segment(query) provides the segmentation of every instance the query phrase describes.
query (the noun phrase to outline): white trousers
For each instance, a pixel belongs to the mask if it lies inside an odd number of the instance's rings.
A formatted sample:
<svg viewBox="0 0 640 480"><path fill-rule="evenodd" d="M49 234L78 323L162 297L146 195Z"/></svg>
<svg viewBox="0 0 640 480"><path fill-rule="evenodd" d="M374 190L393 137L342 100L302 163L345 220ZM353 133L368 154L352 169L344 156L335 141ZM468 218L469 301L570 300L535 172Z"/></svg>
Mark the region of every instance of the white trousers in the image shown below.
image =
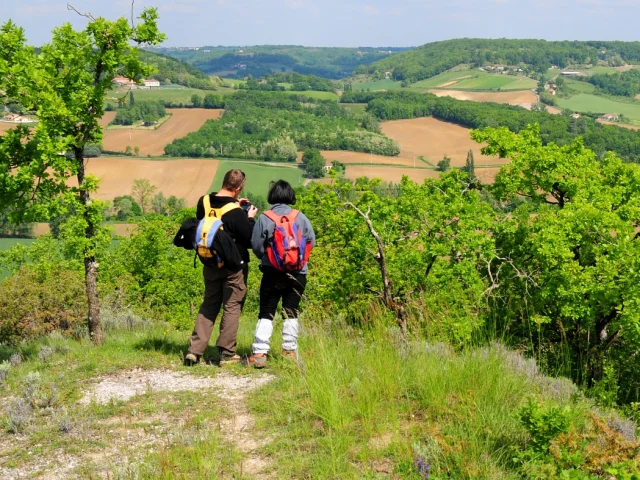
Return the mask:
<svg viewBox="0 0 640 480"><path fill-rule="evenodd" d="M254 342L252 347L253 353L266 354L270 351L270 341L273 331L273 321L269 319L259 319L255 329ZM283 334L282 349L286 351L297 351L297 342L299 331L299 323L297 319L285 319L283 326Z"/></svg>

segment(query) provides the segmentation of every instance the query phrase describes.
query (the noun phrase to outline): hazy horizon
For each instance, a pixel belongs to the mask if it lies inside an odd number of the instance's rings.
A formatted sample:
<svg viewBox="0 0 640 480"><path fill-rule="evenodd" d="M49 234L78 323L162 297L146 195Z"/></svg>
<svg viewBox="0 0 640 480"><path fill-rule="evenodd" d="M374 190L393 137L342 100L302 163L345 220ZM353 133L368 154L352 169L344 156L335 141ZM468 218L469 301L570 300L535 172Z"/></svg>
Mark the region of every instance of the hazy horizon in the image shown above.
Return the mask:
<svg viewBox="0 0 640 480"><path fill-rule="evenodd" d="M157 6L160 13L160 28L169 36L163 47L294 45L314 47L408 47L455 38L533 38L549 40L637 40L635 25L640 9L640 0L535 0L528 2L521 0L452 0L445 4L431 0L396 0L392 2L373 0L340 2L336 0L276 0L272 1L246 0L137 0L133 8L138 15L144 6ZM51 29L65 22L71 22L79 29L87 20L66 9L66 1L52 0L0 0L0 24L10 19L25 29L29 42L37 46L49 41ZM95 0L71 0L71 4L80 11L112 19L131 15L131 0L118 0L108 3Z"/></svg>

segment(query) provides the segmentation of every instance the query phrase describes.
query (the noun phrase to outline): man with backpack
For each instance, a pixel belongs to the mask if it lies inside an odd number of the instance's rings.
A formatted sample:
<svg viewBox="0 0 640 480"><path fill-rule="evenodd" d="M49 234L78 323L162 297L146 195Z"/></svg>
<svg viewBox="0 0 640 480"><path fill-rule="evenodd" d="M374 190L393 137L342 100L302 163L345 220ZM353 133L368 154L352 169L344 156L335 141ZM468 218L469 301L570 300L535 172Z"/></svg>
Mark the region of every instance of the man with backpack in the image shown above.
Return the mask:
<svg viewBox="0 0 640 480"><path fill-rule="evenodd" d="M302 296L306 287L306 279L308 271L307 263L311 250L315 244L315 235L311 224L304 214L290 207L296 203L295 191L288 182L281 180L272 184L268 194L268 202L272 205L270 210L261 215L254 228L252 240L252 248L257 257L262 259L260 267L263 275L260 287L260 309L253 347L253 354L248 361L249 365L258 368L265 368L273 329L273 323L278 305L281 299L284 319L282 338L282 353L285 358L296 358L299 327L298 320Z"/></svg>
<svg viewBox="0 0 640 480"><path fill-rule="evenodd" d="M241 170L233 169L226 173L221 190L202 197L198 202L196 215L201 224L197 229L201 234L203 229L211 229L211 237L215 236L215 230L220 229L234 241L240 258L240 269L236 271L225 268L219 257L204 262L203 273L205 285L204 299L197 316L190 342L189 352L185 357L185 364L189 366L197 364L205 351L212 333L220 308L224 305L223 315L220 324L220 333L216 342L220 355L220 365L240 362L240 358L236 353L238 327L246 292L246 282L248 274L249 252L257 208L244 199L238 199L247 179ZM202 260L205 252L198 248L198 255ZM241 203L247 206L246 210L240 207ZM210 222L202 222L208 218ZM212 257L215 251L208 255ZM205 238L209 232L205 231Z"/></svg>

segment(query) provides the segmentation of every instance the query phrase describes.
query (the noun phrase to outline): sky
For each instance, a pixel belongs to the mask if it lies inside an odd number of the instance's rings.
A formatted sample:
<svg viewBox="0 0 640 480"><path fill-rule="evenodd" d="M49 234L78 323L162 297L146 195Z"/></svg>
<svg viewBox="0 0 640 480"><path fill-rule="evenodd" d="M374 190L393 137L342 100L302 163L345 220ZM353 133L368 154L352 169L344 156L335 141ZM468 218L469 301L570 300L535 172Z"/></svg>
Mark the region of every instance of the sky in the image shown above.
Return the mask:
<svg viewBox="0 0 640 480"><path fill-rule="evenodd" d="M248 45L278 44L315 46L415 46L434 41L465 37L498 38L538 38L550 40L640 40L637 24L640 13L640 0L135 0L134 10L139 13L144 6L159 8L161 29L169 37L163 46ZM54 27L68 21L80 28L87 20L67 10L67 2L56 0L0 0L0 24L10 19L25 29L29 42L37 46L47 42ZM68 0L77 10L112 19L131 15L131 0Z"/></svg>

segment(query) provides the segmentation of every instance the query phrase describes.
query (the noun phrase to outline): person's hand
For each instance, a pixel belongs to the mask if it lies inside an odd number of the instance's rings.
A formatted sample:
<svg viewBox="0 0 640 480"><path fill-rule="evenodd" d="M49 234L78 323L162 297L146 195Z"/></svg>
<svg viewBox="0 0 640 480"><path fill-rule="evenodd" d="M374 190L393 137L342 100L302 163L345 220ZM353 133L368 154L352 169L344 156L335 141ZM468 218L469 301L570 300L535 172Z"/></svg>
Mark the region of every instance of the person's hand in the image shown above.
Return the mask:
<svg viewBox="0 0 640 480"><path fill-rule="evenodd" d="M253 218L257 215L258 211L257 207L256 207L253 205L252 205L247 212L248 218Z"/></svg>
<svg viewBox="0 0 640 480"><path fill-rule="evenodd" d="M239 198L238 201L240 205L243 205L249 203L251 202L246 198Z"/></svg>

